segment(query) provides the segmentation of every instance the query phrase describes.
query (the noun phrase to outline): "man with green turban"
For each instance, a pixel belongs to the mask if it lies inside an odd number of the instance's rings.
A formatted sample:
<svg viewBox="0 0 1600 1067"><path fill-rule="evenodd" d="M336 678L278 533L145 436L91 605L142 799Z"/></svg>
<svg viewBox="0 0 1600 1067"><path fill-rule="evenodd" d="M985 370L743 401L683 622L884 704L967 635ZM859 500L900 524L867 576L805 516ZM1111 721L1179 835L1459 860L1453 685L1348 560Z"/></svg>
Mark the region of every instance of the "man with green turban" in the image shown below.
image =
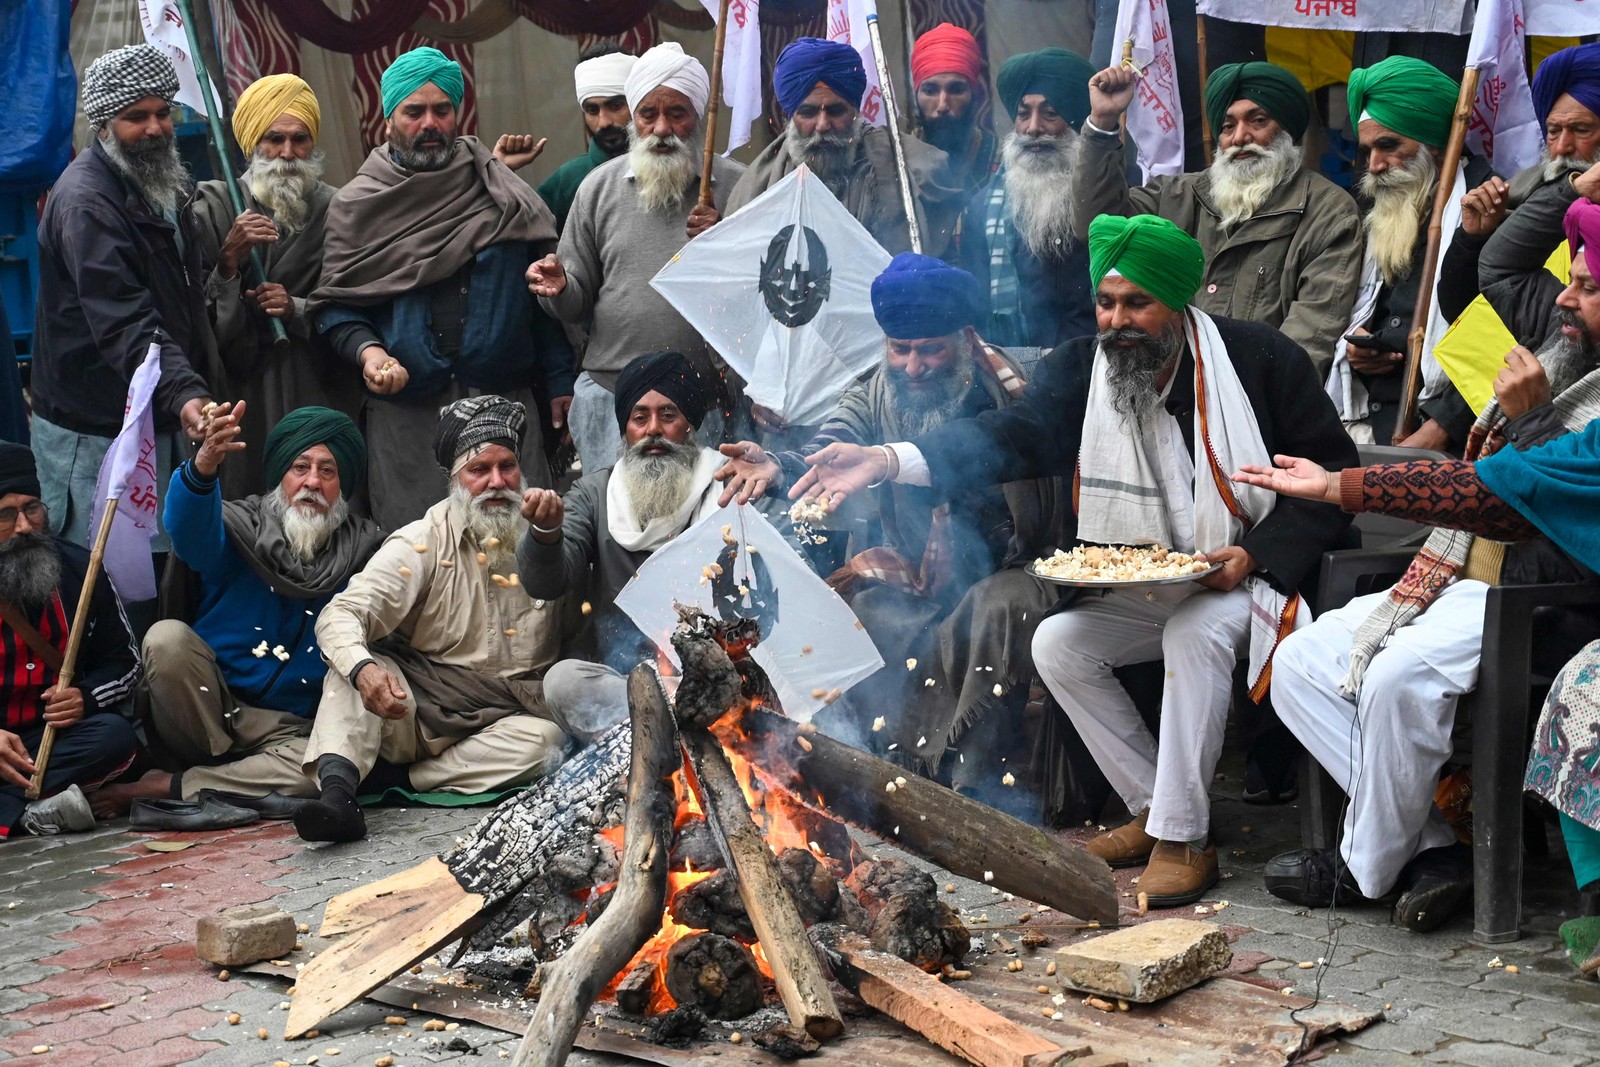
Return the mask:
<svg viewBox="0 0 1600 1067"><path fill-rule="evenodd" d="M556 249L556 229L550 210L511 169L533 157L506 137L493 150L473 136L457 136L459 112L466 88L462 67L438 50L425 46L400 55L380 80L387 142L376 147L328 207L322 273L308 304L318 330L364 387L364 430L371 447L368 477L372 515L384 528L395 529L419 517L446 492L446 479L433 465L429 448L440 407L467 396L501 393L562 425L576 375L572 350L560 325L539 308L522 281L528 265ZM530 484L551 484L540 431L528 435L520 463Z"/></svg>
<svg viewBox="0 0 1600 1067"><path fill-rule="evenodd" d="M1217 151L1211 165L1201 173L1153 175L1144 187L1128 188L1119 124L1137 92L1140 72L1115 65L1094 75L1088 83L1090 107L1071 191L1073 230L1082 240L1096 216L1150 214L1169 219L1198 240L1208 264L1194 305L1208 313L1252 320L1277 328L1307 352L1325 377L1338 339L1346 329L1359 278L1361 249L1358 212L1350 195L1320 175L1303 168L1300 143L1311 115L1311 101L1293 74L1270 63L1252 62L1223 66L1212 73L1206 84L1205 105Z"/></svg>
<svg viewBox="0 0 1600 1067"><path fill-rule="evenodd" d="M315 617L377 550L383 536L373 521L351 514L347 500L361 489L367 464L366 445L350 417L325 407L301 407L282 417L267 434L260 460L270 490L262 495L225 502L219 486L220 471L233 453L247 450L243 434L247 403L235 401L211 411L199 452L173 474L163 515L176 559L195 575L199 598L191 624L171 618L156 623L141 647L153 742L164 767L128 785L111 787L100 800L119 809L133 802L139 826L199 830L245 816L199 794L216 791L228 805L258 810L265 818L289 818L299 798L315 796L316 786L301 767L327 668L314 640Z"/></svg>
<svg viewBox="0 0 1600 1067"><path fill-rule="evenodd" d="M1220 876L1209 832L1208 790L1219 757L1237 662L1247 656L1252 697L1264 697L1272 654L1281 637L1310 616L1299 594L1316 580L1323 552L1338 545L1350 519L1335 506L1241 491L1229 481L1238 465L1304 446L1331 469L1355 464L1357 455L1301 348L1269 326L1206 314L1192 303L1205 277L1206 261L1198 242L1174 223L1153 215L1105 216L1089 226L1088 241L1099 333L1070 341L1044 358L1019 402L882 447L833 444L806 459L812 469L789 495L831 494L832 503L886 479L931 487L938 498L961 499L981 486L1018 479L1064 477L1076 485L1076 523L1064 531L1061 544L1153 546L1202 557L1215 568L1175 595L1086 595L1039 623L1032 640L1032 664L1135 819L1087 845L1115 867L1148 864L1139 885L1159 907L1197 900ZM1111 670L1160 659L1172 683L1163 694L1159 744ZM1050 749L1034 757L1060 766Z"/></svg>
<svg viewBox="0 0 1600 1067"><path fill-rule="evenodd" d="M1404 364L1418 293L1430 219L1459 90L1456 80L1422 60L1398 55L1350 73L1347 104L1359 138L1357 192L1365 250L1360 287L1345 334L1336 344L1327 390L1357 443L1390 443L1401 400ZM1402 443L1459 455L1475 415L1432 356L1432 348L1447 322L1439 295L1431 302L1437 324L1430 323L1426 341L1420 427ZM1493 177L1487 161L1465 156L1451 180L1455 186L1448 211L1456 212L1467 189ZM1449 222L1441 254L1449 248L1456 226Z"/></svg>

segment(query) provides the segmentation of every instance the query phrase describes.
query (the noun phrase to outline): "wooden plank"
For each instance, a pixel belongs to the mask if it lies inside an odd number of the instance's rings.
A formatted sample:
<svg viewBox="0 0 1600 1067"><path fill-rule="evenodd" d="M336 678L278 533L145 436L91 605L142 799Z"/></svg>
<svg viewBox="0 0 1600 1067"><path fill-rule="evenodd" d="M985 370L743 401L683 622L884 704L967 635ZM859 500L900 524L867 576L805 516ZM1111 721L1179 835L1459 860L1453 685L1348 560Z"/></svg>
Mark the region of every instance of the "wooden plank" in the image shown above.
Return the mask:
<svg viewBox="0 0 1600 1067"><path fill-rule="evenodd" d="M377 881L340 894L328 901L318 935L330 938L353 933L406 911L411 907L417 894L434 892L442 875L454 877L438 857L431 857L422 863Z"/></svg>

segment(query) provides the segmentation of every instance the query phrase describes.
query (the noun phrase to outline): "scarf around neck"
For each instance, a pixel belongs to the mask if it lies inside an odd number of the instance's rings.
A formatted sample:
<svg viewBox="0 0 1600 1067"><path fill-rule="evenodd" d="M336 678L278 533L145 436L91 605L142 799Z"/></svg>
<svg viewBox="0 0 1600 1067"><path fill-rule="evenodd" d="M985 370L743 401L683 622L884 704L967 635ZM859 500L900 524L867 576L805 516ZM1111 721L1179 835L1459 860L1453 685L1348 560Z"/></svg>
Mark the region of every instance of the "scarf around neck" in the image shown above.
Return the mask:
<svg viewBox="0 0 1600 1067"><path fill-rule="evenodd" d="M382 543L383 533L373 521L352 514L332 532L329 540L310 561L302 558L290 549L280 521L265 504L265 498L260 495L223 503L222 520L233 547L274 594L297 599L318 599L338 592L368 560Z"/></svg>
<svg viewBox="0 0 1600 1067"><path fill-rule="evenodd" d="M726 462L719 452L713 449L701 448L697 458L688 492L679 507L670 515L656 517L641 529L620 468L613 468L607 484L606 497L608 533L619 546L628 552L653 552L683 532L691 524L717 508L719 486L711 476Z"/></svg>

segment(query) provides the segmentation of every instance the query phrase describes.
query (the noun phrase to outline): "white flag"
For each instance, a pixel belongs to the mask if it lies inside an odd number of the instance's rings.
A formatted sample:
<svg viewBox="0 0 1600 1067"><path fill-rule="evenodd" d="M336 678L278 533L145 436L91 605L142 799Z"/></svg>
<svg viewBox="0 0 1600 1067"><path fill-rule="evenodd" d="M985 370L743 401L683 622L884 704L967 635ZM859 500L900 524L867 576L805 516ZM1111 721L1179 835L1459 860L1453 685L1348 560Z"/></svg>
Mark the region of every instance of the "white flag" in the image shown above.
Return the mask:
<svg viewBox="0 0 1600 1067"><path fill-rule="evenodd" d="M868 26L878 18L876 0L828 0L827 13L827 40L850 44L860 54L866 74L867 86L859 107L861 117L872 125L883 126L886 121L886 110L874 51Z"/></svg>
<svg viewBox="0 0 1600 1067"><path fill-rule="evenodd" d="M763 93L759 15L759 0L729 0L730 24L726 30L722 71L722 96L729 108L726 155L749 142L751 125L761 118L763 107ZM713 19L720 15L720 0L700 0Z"/></svg>
<svg viewBox="0 0 1600 1067"><path fill-rule="evenodd" d="M152 600L158 594L150 545L158 530L157 442L152 404L161 375L160 346L152 342L145 360L134 373L130 386L122 429L114 440L101 465L96 488L93 529L98 531L109 498L119 501L103 559L103 568L124 601Z"/></svg>
<svg viewBox="0 0 1600 1067"><path fill-rule="evenodd" d="M207 111L201 92L195 61L191 54L182 14L174 0L138 0L140 18L145 38L148 43L164 53L173 63L179 78L177 101L204 115ZM210 83L212 98L221 101L212 82Z"/></svg>
<svg viewBox="0 0 1600 1067"><path fill-rule="evenodd" d="M711 344L746 382L746 395L796 425L819 424L833 409L841 393L881 360L885 340L871 308L870 286L892 258L804 164L752 202L688 244L657 273L651 285Z"/></svg>
<svg viewBox="0 0 1600 1067"><path fill-rule="evenodd" d="M1465 0L1198 0L1196 7L1200 14L1246 24L1347 31L1466 33L1471 28L1472 10ZM1572 4L1583 0L1551 0L1557 3Z"/></svg>
<svg viewBox="0 0 1600 1067"><path fill-rule="evenodd" d="M1580 37L1595 34L1600 14L1596 10L1593 0L1525 0L1526 32L1535 36Z"/></svg>
<svg viewBox="0 0 1600 1067"><path fill-rule="evenodd" d="M1125 42L1132 40L1133 63L1143 72L1127 115L1127 130L1136 145L1138 162L1147 181L1154 176L1184 172L1184 129L1177 74L1166 0L1120 0L1112 51L1113 64L1122 56Z"/></svg>
<svg viewBox="0 0 1600 1067"><path fill-rule="evenodd" d="M1537 162L1544 141L1543 130L1535 114L1524 61L1526 35L1522 0L1480 0L1470 41L1466 64L1479 70L1479 87L1467 133L1467 145L1473 152L1489 160L1499 174L1513 175Z"/></svg>

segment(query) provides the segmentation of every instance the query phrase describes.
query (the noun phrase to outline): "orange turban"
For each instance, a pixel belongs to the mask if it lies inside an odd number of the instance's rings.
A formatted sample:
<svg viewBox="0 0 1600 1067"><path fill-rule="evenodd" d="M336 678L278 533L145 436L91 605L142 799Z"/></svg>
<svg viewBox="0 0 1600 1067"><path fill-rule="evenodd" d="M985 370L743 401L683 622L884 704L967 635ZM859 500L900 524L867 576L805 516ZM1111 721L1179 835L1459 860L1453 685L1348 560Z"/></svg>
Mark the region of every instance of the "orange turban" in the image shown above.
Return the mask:
<svg viewBox="0 0 1600 1067"><path fill-rule="evenodd" d="M314 141L318 139L320 128L320 106L310 86L295 74L284 73L266 76L250 85L238 98L233 117L233 127L237 142L247 157L253 155L260 140L281 116L288 114L304 121Z"/></svg>
<svg viewBox="0 0 1600 1067"><path fill-rule="evenodd" d="M920 36L913 44L911 61L913 88L933 76L940 74L960 74L976 86L982 83L982 60L976 40L969 31L946 22L942 23Z"/></svg>

